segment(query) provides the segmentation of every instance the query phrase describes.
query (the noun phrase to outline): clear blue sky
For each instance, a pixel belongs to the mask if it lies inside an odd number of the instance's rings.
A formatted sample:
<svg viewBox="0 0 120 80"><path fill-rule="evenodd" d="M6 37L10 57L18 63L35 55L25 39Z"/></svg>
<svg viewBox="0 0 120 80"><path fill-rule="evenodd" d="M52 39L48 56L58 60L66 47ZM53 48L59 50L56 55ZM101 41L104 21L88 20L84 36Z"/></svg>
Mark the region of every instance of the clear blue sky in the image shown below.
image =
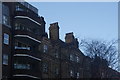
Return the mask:
<svg viewBox="0 0 120 80"><path fill-rule="evenodd" d="M37 7L39 11L39 15L44 17L46 22L46 32L48 32L49 24L56 22L58 22L60 27L60 38L64 41L65 34L70 32L74 32L75 37L79 38L79 40L86 38L87 39L97 39L111 41L109 40L117 39L118 37L118 13L117 2L31 2L29 3L36 7Z"/></svg>

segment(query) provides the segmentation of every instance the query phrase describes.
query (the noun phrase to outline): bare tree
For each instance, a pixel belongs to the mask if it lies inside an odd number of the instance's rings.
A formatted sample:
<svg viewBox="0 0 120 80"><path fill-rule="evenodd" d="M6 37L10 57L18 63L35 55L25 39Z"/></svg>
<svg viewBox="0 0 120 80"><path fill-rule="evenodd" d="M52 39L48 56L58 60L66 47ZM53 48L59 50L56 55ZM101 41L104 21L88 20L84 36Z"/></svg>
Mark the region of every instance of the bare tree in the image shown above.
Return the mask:
<svg viewBox="0 0 120 80"><path fill-rule="evenodd" d="M109 67L114 68L112 69L117 69L118 67L118 63L117 65L118 59L117 55L118 57L118 51L116 45L117 41L116 40L108 42L104 41L92 40L81 40L80 46L83 50L86 55L92 58L95 58L95 55L99 56L101 59L105 59L107 62Z"/></svg>

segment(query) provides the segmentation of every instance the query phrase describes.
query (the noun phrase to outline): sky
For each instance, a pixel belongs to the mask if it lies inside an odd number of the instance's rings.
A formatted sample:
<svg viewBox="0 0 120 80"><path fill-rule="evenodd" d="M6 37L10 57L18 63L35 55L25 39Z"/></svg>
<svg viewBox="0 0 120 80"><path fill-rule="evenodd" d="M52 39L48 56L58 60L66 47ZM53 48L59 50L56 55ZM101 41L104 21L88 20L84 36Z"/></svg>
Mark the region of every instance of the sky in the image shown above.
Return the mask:
<svg viewBox="0 0 120 80"><path fill-rule="evenodd" d="M73 32L76 38L78 38L79 42L83 39L92 40L101 40L106 41L117 40L118 38L118 3L116 2L28 2L31 4L37 8L38 8L39 12L38 12L40 16L43 16L46 22L46 32L49 33L49 27L51 23L57 22L59 23L60 31L60 40L61 38L64 42L65 40L65 34L71 32ZM117 44L116 46L118 46Z"/></svg>
<svg viewBox="0 0 120 80"><path fill-rule="evenodd" d="M109 41L113 40L118 38L118 11L117 2L28 2L31 4L37 8L38 8L39 12L39 15L44 17L44 18L46 22L46 32L49 33L49 31L48 29L51 23L58 22L60 29L60 40L61 38L64 42L65 35L66 33L73 32L76 38L78 38L79 42L82 39L93 39Z"/></svg>

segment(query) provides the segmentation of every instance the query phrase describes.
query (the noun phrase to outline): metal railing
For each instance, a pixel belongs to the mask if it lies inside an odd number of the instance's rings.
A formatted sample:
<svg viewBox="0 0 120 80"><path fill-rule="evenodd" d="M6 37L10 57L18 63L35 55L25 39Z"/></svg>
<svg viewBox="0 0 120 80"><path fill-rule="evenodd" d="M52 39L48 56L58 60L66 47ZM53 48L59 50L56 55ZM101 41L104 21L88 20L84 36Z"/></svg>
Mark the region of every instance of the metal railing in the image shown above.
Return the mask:
<svg viewBox="0 0 120 80"><path fill-rule="evenodd" d="M30 50L30 47L21 47L15 46L15 49L19 49Z"/></svg>
<svg viewBox="0 0 120 80"><path fill-rule="evenodd" d="M37 14L38 14L38 9L33 6L30 4L26 2L19 2L19 3L28 8Z"/></svg>

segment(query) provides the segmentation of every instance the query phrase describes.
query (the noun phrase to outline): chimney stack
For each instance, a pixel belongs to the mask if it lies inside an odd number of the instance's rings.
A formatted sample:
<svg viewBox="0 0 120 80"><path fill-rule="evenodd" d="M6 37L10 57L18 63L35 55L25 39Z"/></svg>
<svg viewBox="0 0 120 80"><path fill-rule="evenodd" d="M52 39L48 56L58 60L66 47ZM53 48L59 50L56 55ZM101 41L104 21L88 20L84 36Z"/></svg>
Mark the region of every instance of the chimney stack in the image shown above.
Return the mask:
<svg viewBox="0 0 120 80"><path fill-rule="evenodd" d="M57 21L56 23L54 23L50 24L49 31L50 39L53 40L58 40L59 38L59 26Z"/></svg>
<svg viewBox="0 0 120 80"><path fill-rule="evenodd" d="M67 33L65 37L65 42L68 43L72 43L74 47L79 48L79 44L78 39L74 37L73 32L69 33Z"/></svg>
<svg viewBox="0 0 120 80"><path fill-rule="evenodd" d="M75 39L73 33L73 32L69 33L66 33L65 40L66 43L70 43L74 41Z"/></svg>

